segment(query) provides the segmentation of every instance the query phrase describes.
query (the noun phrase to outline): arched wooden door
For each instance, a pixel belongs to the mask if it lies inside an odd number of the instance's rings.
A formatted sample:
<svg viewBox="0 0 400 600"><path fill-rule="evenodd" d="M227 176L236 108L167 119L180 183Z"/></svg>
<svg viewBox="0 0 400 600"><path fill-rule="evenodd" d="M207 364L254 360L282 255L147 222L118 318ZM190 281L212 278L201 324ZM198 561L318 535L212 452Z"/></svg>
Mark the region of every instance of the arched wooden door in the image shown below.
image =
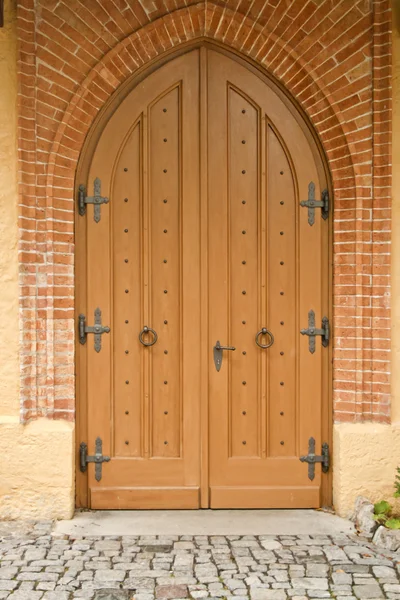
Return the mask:
<svg viewBox="0 0 400 600"><path fill-rule="evenodd" d="M94 508L313 507L321 506L322 466L300 462L315 438L317 455L326 436L328 349L323 336L301 335L301 330L312 328L312 314L318 331L328 311L328 225L319 206L301 206L300 202L313 197L318 201L327 185L323 168L304 126L279 93L260 76L235 59L207 46L180 55L151 73L132 90L111 115L78 182L81 214L77 215L79 305L78 384L80 402L78 502Z"/></svg>

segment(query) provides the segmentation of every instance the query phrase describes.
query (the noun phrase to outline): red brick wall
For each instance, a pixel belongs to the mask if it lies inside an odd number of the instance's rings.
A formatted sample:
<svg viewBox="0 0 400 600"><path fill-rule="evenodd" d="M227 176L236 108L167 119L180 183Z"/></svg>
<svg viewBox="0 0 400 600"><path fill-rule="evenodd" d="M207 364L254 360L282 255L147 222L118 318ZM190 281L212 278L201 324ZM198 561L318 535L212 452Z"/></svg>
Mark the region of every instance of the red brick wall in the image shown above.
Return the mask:
<svg viewBox="0 0 400 600"><path fill-rule="evenodd" d="M23 421L39 416L73 419L75 407L74 392L74 175L84 139L99 110L118 86L140 66L173 46L203 36L223 42L257 61L282 82L310 118L322 142L330 169L334 190L334 297L334 408L336 421L373 420L383 422L390 420L390 323L391 67L391 20L389 0L221 0L193 2L189 0L18 0L19 75L20 246L22 370L21 413Z"/></svg>

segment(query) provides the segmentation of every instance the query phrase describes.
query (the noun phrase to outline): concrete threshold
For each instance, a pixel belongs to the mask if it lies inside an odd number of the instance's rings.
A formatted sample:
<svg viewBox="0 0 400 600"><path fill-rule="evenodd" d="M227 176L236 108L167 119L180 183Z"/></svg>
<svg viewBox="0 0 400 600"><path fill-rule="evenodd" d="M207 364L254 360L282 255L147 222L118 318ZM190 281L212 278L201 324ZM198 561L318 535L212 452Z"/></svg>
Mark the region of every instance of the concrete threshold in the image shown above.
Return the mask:
<svg viewBox="0 0 400 600"><path fill-rule="evenodd" d="M64 534L74 536L99 536L148 535L333 535L354 533L354 525L349 521L327 512L314 510L159 510L149 511L78 511L72 519L56 522L54 534Z"/></svg>

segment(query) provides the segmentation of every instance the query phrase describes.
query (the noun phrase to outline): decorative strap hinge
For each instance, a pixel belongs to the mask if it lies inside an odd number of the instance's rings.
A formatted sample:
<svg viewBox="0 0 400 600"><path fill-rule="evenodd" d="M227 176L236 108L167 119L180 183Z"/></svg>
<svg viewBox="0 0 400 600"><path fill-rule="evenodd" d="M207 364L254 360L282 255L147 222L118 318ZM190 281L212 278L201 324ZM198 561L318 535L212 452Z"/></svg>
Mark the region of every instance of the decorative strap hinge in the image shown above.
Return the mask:
<svg viewBox="0 0 400 600"><path fill-rule="evenodd" d="M321 463L322 467L322 472L327 473L329 469L330 463L330 457L329 446L326 442L322 444L322 450L321 455L315 455L315 440L312 436L309 439L308 455L300 457L300 461L308 463L308 477L312 482L315 477L315 463Z"/></svg>
<svg viewBox="0 0 400 600"><path fill-rule="evenodd" d="M96 308L94 312L95 320L94 326L86 326L86 318L84 314L79 314L79 341L83 346L86 342L86 338L88 333L94 333L94 348L96 352L100 352L101 348L101 335L104 333L110 333L110 326L103 327L101 319L101 312L100 308Z"/></svg>
<svg viewBox="0 0 400 600"><path fill-rule="evenodd" d="M324 220L328 219L329 211L329 193L327 189L324 189L321 194L321 200L317 201L315 198L315 184L312 182L310 182L308 188L308 199L300 202L300 205L308 208L308 221L311 226L315 223L315 208L321 208L321 215Z"/></svg>
<svg viewBox="0 0 400 600"><path fill-rule="evenodd" d="M79 214L83 217L86 213L86 204L94 204L94 220L97 224L101 218L101 213L100 209L102 204L107 204L110 198L101 196L101 181L98 177L94 181L94 196L87 196L86 188L82 183L79 187L78 194L78 202Z"/></svg>
<svg viewBox="0 0 400 600"><path fill-rule="evenodd" d="M327 317L323 317L322 322L322 328L320 329L315 327L315 314L313 310L310 310L308 314L308 328L300 330L300 334L309 336L309 349L310 353L315 353L315 336L322 336L322 346L327 347L329 343L330 335L329 319Z"/></svg>
<svg viewBox="0 0 400 600"><path fill-rule="evenodd" d="M102 451L102 441L100 437L97 437L95 444L95 453L92 457L88 455L87 444L82 442L80 445L80 469L82 473L86 472L88 463L95 463L95 480L100 481L102 477L102 462L108 462L112 459L108 456L103 456Z"/></svg>

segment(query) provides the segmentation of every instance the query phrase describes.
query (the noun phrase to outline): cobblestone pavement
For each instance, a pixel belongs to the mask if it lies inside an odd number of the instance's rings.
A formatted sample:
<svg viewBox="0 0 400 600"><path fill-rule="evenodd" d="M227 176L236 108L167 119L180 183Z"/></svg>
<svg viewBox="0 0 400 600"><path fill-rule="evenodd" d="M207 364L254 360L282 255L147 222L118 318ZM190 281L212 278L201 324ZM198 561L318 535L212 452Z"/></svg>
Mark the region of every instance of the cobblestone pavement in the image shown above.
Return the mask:
<svg viewBox="0 0 400 600"><path fill-rule="evenodd" d="M366 540L355 535L317 536L156 536L92 537L78 538L51 534L51 523L37 523L28 532L12 524L0 528L0 599L27 600L71 600L76 598L99 600L146 600L193 599L204 598L242 600L302 600L317 598L357 599L361 600L400 599L400 555L378 549Z"/></svg>

